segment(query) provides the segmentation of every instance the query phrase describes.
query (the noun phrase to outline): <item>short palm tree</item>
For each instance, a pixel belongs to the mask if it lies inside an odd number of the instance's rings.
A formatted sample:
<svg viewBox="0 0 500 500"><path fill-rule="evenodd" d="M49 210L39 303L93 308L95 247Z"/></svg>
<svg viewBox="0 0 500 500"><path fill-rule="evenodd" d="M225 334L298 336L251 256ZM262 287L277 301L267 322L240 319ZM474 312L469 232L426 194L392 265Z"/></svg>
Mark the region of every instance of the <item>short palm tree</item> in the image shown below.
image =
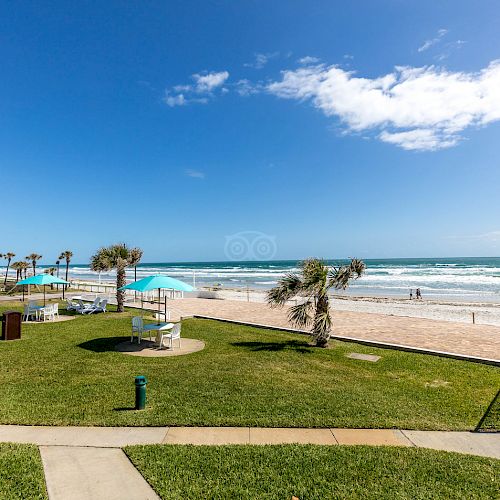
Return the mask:
<svg viewBox="0 0 500 500"><path fill-rule="evenodd" d="M65 260L66 264L65 275L65 280L68 281L69 273L69 265L73 256L72 252L68 250L61 252L60 257L59 255L59 260Z"/></svg>
<svg viewBox="0 0 500 500"><path fill-rule="evenodd" d="M42 256L38 254L34 253L31 254L25 257L27 260L31 262L33 270L33 275L36 275L36 265L38 260L42 259Z"/></svg>
<svg viewBox="0 0 500 500"><path fill-rule="evenodd" d="M45 274L49 274L53 276L54 276L55 272L56 274L57 268L55 267L51 267L44 269L44 271ZM50 286L53 291L53 284L50 285Z"/></svg>
<svg viewBox="0 0 500 500"><path fill-rule="evenodd" d="M4 286L6 285L7 281L8 273L11 261L14 256L15 258L15 254L11 252L7 252L6 254L0 255L0 257L7 259L7 263L4 281Z"/></svg>
<svg viewBox="0 0 500 500"><path fill-rule="evenodd" d="M320 259L312 258L300 263L300 273L290 273L280 280L277 286L269 291L267 297L268 304L272 307L283 307L289 299L296 297L301 299L300 303L290 307L288 317L289 321L294 325L300 328L307 328L312 327L311 334L318 347L327 347L332 325L328 293L330 289L346 289L352 279L356 279L362 275L366 267L363 261L353 258L349 264L337 267L329 267Z"/></svg>
<svg viewBox="0 0 500 500"><path fill-rule="evenodd" d="M122 243L100 248L91 258L91 269L98 272L105 271L116 270L116 283L117 289L116 293L117 303L117 312L123 312L124 308L124 301L125 293L119 289L126 284L126 268L132 265L132 250L139 250L137 249L129 249L126 244Z"/></svg>
<svg viewBox="0 0 500 500"><path fill-rule="evenodd" d="M15 270L16 272L16 281L19 281L21 272L22 266L21 262L17 261L13 263L12 262L11 268Z"/></svg>

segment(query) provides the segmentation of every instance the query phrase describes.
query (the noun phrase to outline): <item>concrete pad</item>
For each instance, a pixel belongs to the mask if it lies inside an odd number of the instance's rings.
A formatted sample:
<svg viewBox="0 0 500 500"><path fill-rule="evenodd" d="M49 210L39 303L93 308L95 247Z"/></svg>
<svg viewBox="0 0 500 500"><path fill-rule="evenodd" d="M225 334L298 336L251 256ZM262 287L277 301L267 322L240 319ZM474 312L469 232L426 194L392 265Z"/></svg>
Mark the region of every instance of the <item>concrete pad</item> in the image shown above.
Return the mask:
<svg viewBox="0 0 500 500"><path fill-rule="evenodd" d="M168 432L163 444L182 444L205 445L245 444L249 444L249 428L247 427L186 427L171 427Z"/></svg>
<svg viewBox="0 0 500 500"><path fill-rule="evenodd" d="M158 500L159 498L146 481L135 468L120 449L68 447L48 447L42 446L40 449L45 475L49 500L121 500L125 499L144 500Z"/></svg>
<svg viewBox="0 0 500 500"><path fill-rule="evenodd" d="M141 340L141 344L134 342L127 341L120 343L115 346L115 350L129 355L147 357L164 357L179 356L189 354L203 350L205 348L205 344L202 340L183 338L181 340L181 348L178 347L177 341L174 341L174 348L159 348L156 342L148 340Z"/></svg>
<svg viewBox="0 0 500 500"><path fill-rule="evenodd" d="M345 356L352 359L361 360L372 362L376 362L382 357L375 355L357 353L351 353Z"/></svg>
<svg viewBox="0 0 500 500"><path fill-rule="evenodd" d="M139 444L157 444L162 442L168 430L168 427L54 427L32 426L20 426L0 425L0 442L29 443L48 446L92 446L108 448Z"/></svg>
<svg viewBox="0 0 500 500"><path fill-rule="evenodd" d="M331 429L332 432L339 445L374 445L411 446L411 444L400 431L389 429Z"/></svg>
<svg viewBox="0 0 500 500"><path fill-rule="evenodd" d="M426 431L409 431L405 430L401 432L416 446L439 450L452 451L466 454L470 454L493 458L500 459L500 433L484 433L462 432Z"/></svg>
<svg viewBox="0 0 500 500"><path fill-rule="evenodd" d="M337 443L332 433L329 429L312 429L290 428L250 428L250 444L264 445L267 444L287 444L292 443L307 444L336 445Z"/></svg>

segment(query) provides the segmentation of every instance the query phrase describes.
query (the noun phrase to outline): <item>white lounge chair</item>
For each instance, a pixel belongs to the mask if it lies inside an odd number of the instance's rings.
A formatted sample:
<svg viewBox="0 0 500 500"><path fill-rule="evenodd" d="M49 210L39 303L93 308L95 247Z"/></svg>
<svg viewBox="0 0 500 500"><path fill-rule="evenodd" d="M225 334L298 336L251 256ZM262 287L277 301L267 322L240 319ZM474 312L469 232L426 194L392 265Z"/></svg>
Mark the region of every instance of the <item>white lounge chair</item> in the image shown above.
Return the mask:
<svg viewBox="0 0 500 500"><path fill-rule="evenodd" d="M96 313L101 312L105 313L106 311L107 304L108 300L106 299L102 299L98 305L92 305L91 307L91 311L88 312L88 314L92 314Z"/></svg>
<svg viewBox="0 0 500 500"><path fill-rule="evenodd" d="M140 344L143 332L144 332L144 326L143 319L141 316L137 316L132 318L132 325L131 344L133 341L134 335L137 336L138 340L138 344Z"/></svg>
<svg viewBox="0 0 500 500"><path fill-rule="evenodd" d="M80 299L78 299L78 305L76 309L76 311L82 314L85 314L91 311L91 305L87 304L84 304L82 300Z"/></svg>
<svg viewBox="0 0 500 500"><path fill-rule="evenodd" d="M178 340L179 344L179 350L181 347L181 323L176 323L171 330L167 333L159 332L159 348L162 349L164 340L169 340L169 346L172 350L174 348L173 343L174 340Z"/></svg>
<svg viewBox="0 0 500 500"><path fill-rule="evenodd" d="M71 299L67 299L66 302L67 302L66 309L68 311L74 310L74 311L78 310L79 305Z"/></svg>

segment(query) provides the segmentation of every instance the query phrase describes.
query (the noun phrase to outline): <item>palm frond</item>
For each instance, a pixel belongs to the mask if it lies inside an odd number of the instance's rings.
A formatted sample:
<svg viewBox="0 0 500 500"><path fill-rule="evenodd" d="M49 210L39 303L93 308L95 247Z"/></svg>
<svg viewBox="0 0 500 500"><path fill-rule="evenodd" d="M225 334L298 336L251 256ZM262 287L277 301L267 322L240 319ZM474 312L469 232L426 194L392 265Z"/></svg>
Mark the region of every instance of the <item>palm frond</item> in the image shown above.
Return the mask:
<svg viewBox="0 0 500 500"><path fill-rule="evenodd" d="M302 288L302 281L299 275L293 273L289 273L279 281L277 286L268 291L267 296L267 303L272 307L282 307L287 301L301 292Z"/></svg>
<svg viewBox="0 0 500 500"><path fill-rule="evenodd" d="M348 286L351 280L359 278L364 273L366 266L364 262L358 259L351 259L350 264L346 265L336 268L332 268L329 274L329 282L328 286L337 289L343 289L345 290Z"/></svg>
<svg viewBox="0 0 500 500"><path fill-rule="evenodd" d="M288 315L288 320L294 325L301 328L305 328L309 327L312 321L311 313L314 307L312 300L308 300L304 302L290 307Z"/></svg>

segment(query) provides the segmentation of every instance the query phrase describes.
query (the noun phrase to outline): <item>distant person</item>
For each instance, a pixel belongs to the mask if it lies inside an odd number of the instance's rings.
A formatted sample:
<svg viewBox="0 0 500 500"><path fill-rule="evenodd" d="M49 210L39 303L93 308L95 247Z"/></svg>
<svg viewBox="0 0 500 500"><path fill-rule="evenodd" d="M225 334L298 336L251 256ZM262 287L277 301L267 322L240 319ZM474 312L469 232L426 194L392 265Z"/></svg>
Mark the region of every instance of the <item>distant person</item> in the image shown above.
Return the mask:
<svg viewBox="0 0 500 500"><path fill-rule="evenodd" d="M417 288L416 291L416 298L418 299L422 299L421 291L420 288Z"/></svg>
<svg viewBox="0 0 500 500"><path fill-rule="evenodd" d="M414 299L413 298L413 291L414 290L410 289L409 296L410 300Z"/></svg>

